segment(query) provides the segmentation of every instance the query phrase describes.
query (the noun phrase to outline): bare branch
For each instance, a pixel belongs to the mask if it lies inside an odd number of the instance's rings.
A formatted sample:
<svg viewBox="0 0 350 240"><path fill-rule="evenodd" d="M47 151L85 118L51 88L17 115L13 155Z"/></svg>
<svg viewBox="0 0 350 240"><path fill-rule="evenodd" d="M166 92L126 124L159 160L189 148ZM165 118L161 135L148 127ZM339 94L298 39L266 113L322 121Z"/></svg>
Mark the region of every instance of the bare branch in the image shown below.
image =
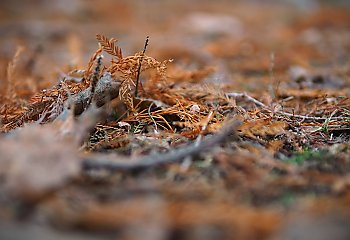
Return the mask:
<svg viewBox="0 0 350 240"><path fill-rule="evenodd" d="M273 112L273 110L269 107L263 103L245 93L233 92L229 92L231 93L226 93L226 96L229 97L238 98L242 98L247 100L255 104L260 107ZM288 117L301 119L304 120L324 121L325 121L329 119L329 117L322 117L308 116L295 114L286 112L280 110L275 112L277 113ZM345 118L343 117L332 117L333 120L342 120Z"/></svg>
<svg viewBox="0 0 350 240"><path fill-rule="evenodd" d="M207 152L213 149L213 147L225 141L228 136L233 134L237 138L236 130L240 123L235 120L230 122L218 133L203 140L198 144L195 142L187 146L173 150L163 154L155 153L157 154L151 154L147 156L142 156L132 160L124 159L126 160L112 159L100 159L104 156L96 157L88 157L83 160L82 164L83 170L104 169L114 171L123 171L147 168L166 164L178 162L183 160L187 157L196 155L200 153Z"/></svg>

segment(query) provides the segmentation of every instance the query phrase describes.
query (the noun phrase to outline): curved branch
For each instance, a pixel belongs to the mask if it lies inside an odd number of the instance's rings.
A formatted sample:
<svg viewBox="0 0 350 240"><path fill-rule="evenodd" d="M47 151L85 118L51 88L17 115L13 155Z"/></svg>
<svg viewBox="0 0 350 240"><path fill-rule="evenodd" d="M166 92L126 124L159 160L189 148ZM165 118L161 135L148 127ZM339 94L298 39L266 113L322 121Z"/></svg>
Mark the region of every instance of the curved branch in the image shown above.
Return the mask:
<svg viewBox="0 0 350 240"><path fill-rule="evenodd" d="M89 157L85 158L82 162L82 166L83 170L104 169L114 171L118 170L123 171L139 169L143 169L156 166L183 161L186 157L191 156L197 155L197 154L210 151L213 147L225 141L228 136L232 135L237 138L236 130L240 124L238 121L231 121L218 133L208 137L199 143L194 142L187 146L169 151L169 152L162 154L157 153L139 157L133 160L123 159L125 160L117 159L114 154L114 159L106 159L106 156L102 156ZM100 158L104 157L104 159Z"/></svg>

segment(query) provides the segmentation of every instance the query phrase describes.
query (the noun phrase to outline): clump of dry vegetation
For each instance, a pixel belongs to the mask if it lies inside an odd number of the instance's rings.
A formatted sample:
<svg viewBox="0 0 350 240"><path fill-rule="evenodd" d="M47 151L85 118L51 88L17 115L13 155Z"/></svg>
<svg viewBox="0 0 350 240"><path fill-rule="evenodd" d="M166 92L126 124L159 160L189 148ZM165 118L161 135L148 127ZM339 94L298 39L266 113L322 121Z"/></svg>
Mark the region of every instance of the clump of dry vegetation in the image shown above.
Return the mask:
<svg viewBox="0 0 350 240"><path fill-rule="evenodd" d="M243 24L234 19L206 15L204 19L214 26L226 24L244 37L237 37L221 28L210 30L197 26L197 30L189 33L199 42L207 55L203 56L186 47L165 46L163 50L147 51L148 37L143 51L127 56L117 40L101 34L96 35L97 48L84 67L76 65L62 66L65 70L55 83L33 71L39 57L38 51L18 47L12 58L3 62L0 102L1 133L0 138L0 223L0 238L29 239L60 237L64 239L101 239L118 237L133 239L294 239L297 230L304 239L319 236L348 238L350 183L349 133L350 125L349 65L350 57L338 49L349 50L349 35L344 33L349 17L338 8L325 8L304 19L280 26L272 24L270 44L286 44L274 53L268 52L270 47L264 37L258 38L251 32L243 33ZM323 18L322 11L339 13L330 22ZM256 23L265 16L256 18L242 14L242 21ZM187 19L195 27L202 15L197 14ZM225 81L218 83L216 74L230 73L233 80L226 74ZM325 51L328 41L334 49L334 56ZM70 38L69 42L77 48L78 43ZM245 5L237 4L237 14ZM271 8L270 14L279 10ZM170 19L166 24L172 26Z"/></svg>

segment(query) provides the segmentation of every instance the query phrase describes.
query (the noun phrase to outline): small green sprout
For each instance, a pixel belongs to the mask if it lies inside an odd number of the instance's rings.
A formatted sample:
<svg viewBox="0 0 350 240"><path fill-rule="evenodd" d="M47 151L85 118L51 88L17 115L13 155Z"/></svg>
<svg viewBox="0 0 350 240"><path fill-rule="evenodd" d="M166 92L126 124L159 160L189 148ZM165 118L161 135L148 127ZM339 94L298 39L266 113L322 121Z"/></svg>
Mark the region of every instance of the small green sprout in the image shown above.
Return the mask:
<svg viewBox="0 0 350 240"><path fill-rule="evenodd" d="M326 150L322 149L314 149L306 148L303 152L299 153L296 154L291 157L284 160L284 162L292 164L302 165L304 162L312 160L322 160L327 152Z"/></svg>

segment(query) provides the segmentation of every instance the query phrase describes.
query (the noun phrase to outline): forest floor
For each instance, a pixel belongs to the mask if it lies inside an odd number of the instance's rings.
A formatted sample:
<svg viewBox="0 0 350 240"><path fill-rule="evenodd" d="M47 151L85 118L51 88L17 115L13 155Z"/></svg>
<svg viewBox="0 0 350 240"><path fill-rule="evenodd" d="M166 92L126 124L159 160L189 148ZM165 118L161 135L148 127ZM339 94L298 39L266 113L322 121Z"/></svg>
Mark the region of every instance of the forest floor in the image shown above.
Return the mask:
<svg viewBox="0 0 350 240"><path fill-rule="evenodd" d="M246 1L98 1L55 1L36 0L21 3L17 1L1 3L0 14L0 121L0 239L273 239L350 239L350 72L350 7L341 5L319 5L314 1L306 1L302 4Z"/></svg>

